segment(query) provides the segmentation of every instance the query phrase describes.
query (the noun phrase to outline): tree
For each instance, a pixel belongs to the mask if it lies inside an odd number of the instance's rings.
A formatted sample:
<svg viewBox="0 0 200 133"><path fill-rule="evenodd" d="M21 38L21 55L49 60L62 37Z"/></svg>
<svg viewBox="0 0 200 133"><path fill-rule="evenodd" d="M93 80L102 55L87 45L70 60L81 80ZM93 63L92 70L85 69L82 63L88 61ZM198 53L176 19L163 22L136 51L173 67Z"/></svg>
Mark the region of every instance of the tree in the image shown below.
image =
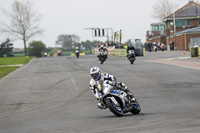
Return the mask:
<svg viewBox="0 0 200 133"><path fill-rule="evenodd" d="M43 55L43 53L45 49L46 48L44 43L40 41L33 41L29 44L28 51L29 55L31 56L42 57Z"/></svg>
<svg viewBox="0 0 200 133"><path fill-rule="evenodd" d="M163 19L173 13L178 7L176 4L170 2L172 1L169 0L157 0L155 4L153 6L153 13L152 15L153 17L158 19L162 21Z"/></svg>
<svg viewBox="0 0 200 133"><path fill-rule="evenodd" d="M63 35L64 34L58 36L56 41L56 45L61 45L62 47L67 49L68 47L70 49L71 48L75 45L74 44L78 43L79 40L80 42L80 37L76 35L69 35L67 34Z"/></svg>
<svg viewBox="0 0 200 133"><path fill-rule="evenodd" d="M4 57L5 54L7 57L12 57L15 56L11 54L11 53L13 49L12 45L13 47L13 45L14 44L10 43L10 39L8 39L0 45L0 57Z"/></svg>
<svg viewBox="0 0 200 133"><path fill-rule="evenodd" d="M1 31L16 38L17 39L22 40L24 45L25 56L27 56L27 53L26 44L29 39L32 38L37 35L42 33L43 31L38 24L38 21L40 21L41 17L36 11L33 7L32 3L29 1L19 2L16 0L15 0L13 4L12 5L12 11L10 12L3 10L3 13L9 18L10 24L5 23L3 24L3 28L1 28Z"/></svg>
<svg viewBox="0 0 200 133"><path fill-rule="evenodd" d="M86 48L84 49L90 50L92 46L93 48L96 43L100 43L100 41L93 40L92 42L88 40L84 41L86 42L82 41L81 43L76 43L75 46L80 48L81 46L84 47Z"/></svg>

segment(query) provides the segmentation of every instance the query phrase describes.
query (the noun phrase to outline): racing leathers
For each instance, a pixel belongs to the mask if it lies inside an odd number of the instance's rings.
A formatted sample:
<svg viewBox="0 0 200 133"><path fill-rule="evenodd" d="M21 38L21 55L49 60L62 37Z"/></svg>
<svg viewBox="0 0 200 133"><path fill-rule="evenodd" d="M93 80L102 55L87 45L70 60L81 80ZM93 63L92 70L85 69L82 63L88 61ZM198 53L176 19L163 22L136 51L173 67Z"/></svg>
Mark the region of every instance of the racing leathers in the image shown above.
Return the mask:
<svg viewBox="0 0 200 133"><path fill-rule="evenodd" d="M107 80L108 80L108 84L109 84L127 93L127 94L131 99L131 101L135 101L135 99L133 95L129 90L125 84L121 82L116 82L116 78L114 76L107 73L101 73L101 75L99 79L100 80L94 80L93 77L90 81L90 89L93 94L97 99L98 101L99 99L98 105L97 103L98 108L103 109L105 109L106 108L104 104L100 101L99 95L100 95L102 90L98 90L98 86L102 86L104 81Z"/></svg>
<svg viewBox="0 0 200 133"><path fill-rule="evenodd" d="M106 52L105 56L106 58L104 59L107 59L108 50L107 49L103 47L102 49L102 47L98 49L99 51L99 55L97 56L100 60L100 53L102 52Z"/></svg>
<svg viewBox="0 0 200 133"><path fill-rule="evenodd" d="M133 46L128 46L126 53L127 51L127 57L128 59L128 54L129 50L134 50L135 52L135 47ZM135 55L134 53L134 58L136 61Z"/></svg>

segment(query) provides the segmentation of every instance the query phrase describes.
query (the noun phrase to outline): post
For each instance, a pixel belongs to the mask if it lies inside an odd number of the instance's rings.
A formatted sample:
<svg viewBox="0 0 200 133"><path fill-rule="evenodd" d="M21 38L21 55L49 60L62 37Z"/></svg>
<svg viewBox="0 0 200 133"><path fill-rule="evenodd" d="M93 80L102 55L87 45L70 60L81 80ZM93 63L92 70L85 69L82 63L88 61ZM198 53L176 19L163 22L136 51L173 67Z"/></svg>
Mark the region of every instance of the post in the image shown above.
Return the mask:
<svg viewBox="0 0 200 133"><path fill-rule="evenodd" d="M175 47L176 45L176 39L175 32L176 34L176 29L175 16L175 12L173 13L173 17L174 29L174 51L175 49L176 48L177 51L179 49L177 48Z"/></svg>

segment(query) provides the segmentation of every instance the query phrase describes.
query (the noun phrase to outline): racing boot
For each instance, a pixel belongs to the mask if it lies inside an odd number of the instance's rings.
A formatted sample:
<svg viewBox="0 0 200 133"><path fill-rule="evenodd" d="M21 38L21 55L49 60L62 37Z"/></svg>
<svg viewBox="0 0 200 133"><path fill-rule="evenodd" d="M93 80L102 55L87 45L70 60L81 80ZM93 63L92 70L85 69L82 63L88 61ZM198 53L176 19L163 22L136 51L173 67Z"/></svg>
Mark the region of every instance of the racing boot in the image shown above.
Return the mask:
<svg viewBox="0 0 200 133"><path fill-rule="evenodd" d="M121 82L117 82L116 84L117 88L119 88L127 93L128 96L131 100L131 102L135 102L137 100L133 97L135 96L133 95L125 84Z"/></svg>
<svg viewBox="0 0 200 133"><path fill-rule="evenodd" d="M129 91L126 92L128 96L129 97L131 102L133 103L136 102L136 99L135 99L133 94L127 89Z"/></svg>
<svg viewBox="0 0 200 133"><path fill-rule="evenodd" d="M99 101L97 105L98 107L98 108L102 109L106 109L106 106L104 104Z"/></svg>

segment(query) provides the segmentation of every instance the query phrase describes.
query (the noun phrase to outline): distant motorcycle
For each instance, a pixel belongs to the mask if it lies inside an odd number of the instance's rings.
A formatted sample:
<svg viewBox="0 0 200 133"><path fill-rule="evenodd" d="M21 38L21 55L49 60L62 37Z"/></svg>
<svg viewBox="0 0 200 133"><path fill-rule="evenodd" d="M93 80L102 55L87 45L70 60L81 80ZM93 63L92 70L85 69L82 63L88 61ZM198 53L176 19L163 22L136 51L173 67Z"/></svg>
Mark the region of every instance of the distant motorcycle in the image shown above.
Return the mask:
<svg viewBox="0 0 200 133"><path fill-rule="evenodd" d="M134 114L139 114L139 113L141 110L139 103L137 101L131 102L131 98L127 96L126 92L125 92L121 90L115 89L112 85L108 84L107 85L107 81L104 81L103 85L103 89L101 85L98 85L98 90L99 90L96 97L98 97L101 101L102 105L103 103L105 107L104 109L109 108L112 113L119 117L119 116L123 116L124 113L126 113L130 112ZM101 91L103 93L100 93L100 89Z"/></svg>
<svg viewBox="0 0 200 133"><path fill-rule="evenodd" d="M61 56L61 51L58 51L58 56Z"/></svg>
<svg viewBox="0 0 200 133"><path fill-rule="evenodd" d="M101 51L99 55L98 56L99 60L101 63L101 64L105 63L103 62L106 61L107 56L105 52Z"/></svg>
<svg viewBox="0 0 200 133"><path fill-rule="evenodd" d="M157 46L153 46L153 51L156 52L157 52L158 49Z"/></svg>
<svg viewBox="0 0 200 133"><path fill-rule="evenodd" d="M46 51L44 54L44 55L46 58L48 54L47 53Z"/></svg>
<svg viewBox="0 0 200 133"><path fill-rule="evenodd" d="M135 51L133 50L129 50L128 53L128 60L129 60L131 64L133 64L135 60Z"/></svg>
<svg viewBox="0 0 200 133"><path fill-rule="evenodd" d="M76 57L79 58L80 54L79 55L79 50L75 50Z"/></svg>

